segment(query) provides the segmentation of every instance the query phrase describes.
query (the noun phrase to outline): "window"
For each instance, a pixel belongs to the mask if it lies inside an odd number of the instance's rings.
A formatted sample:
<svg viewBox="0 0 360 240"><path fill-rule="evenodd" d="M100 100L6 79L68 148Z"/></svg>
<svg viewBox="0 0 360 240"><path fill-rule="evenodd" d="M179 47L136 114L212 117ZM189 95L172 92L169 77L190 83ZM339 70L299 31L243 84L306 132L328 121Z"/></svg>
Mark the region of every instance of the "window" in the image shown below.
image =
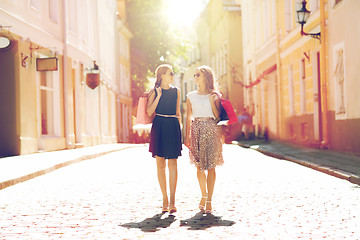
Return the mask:
<svg viewBox="0 0 360 240"><path fill-rule="evenodd" d="M52 135L54 134L53 117L53 112L54 106L53 108L54 90L53 81L51 72L49 72L43 71L45 72L40 72L40 86L41 108L41 134L44 135Z"/></svg>
<svg viewBox="0 0 360 240"><path fill-rule="evenodd" d="M306 82L305 65L305 59L301 59L300 64L300 84L300 110L302 114L306 112Z"/></svg>
<svg viewBox="0 0 360 240"><path fill-rule="evenodd" d="M335 82L336 82L335 86L336 102L335 101L336 113L338 115L345 114L346 112L346 100L345 96L346 92L346 87L344 61L344 48L340 48L335 50Z"/></svg>
<svg viewBox="0 0 360 240"><path fill-rule="evenodd" d="M295 114L294 103L294 96L293 75L293 65L290 65L288 71L288 80L289 97L289 107L290 115L294 115Z"/></svg>
<svg viewBox="0 0 360 240"><path fill-rule="evenodd" d="M54 23L58 23L59 21L59 1L57 0L49 0L49 15L50 21L51 19Z"/></svg>
<svg viewBox="0 0 360 240"><path fill-rule="evenodd" d="M285 31L289 32L290 31L292 30L293 22L293 6L292 2L294 1L286 0L285 3Z"/></svg>
<svg viewBox="0 0 360 240"><path fill-rule="evenodd" d="M69 12L68 10L69 18L69 31L73 33L76 33L77 29L77 1L70 1L68 2L69 6L68 5Z"/></svg>
<svg viewBox="0 0 360 240"><path fill-rule="evenodd" d="M261 16L260 11L255 11L255 29L261 29L261 24L260 19L261 21ZM261 45L261 31L255 31L256 39L255 38L256 43L256 47L260 47Z"/></svg>
<svg viewBox="0 0 360 240"><path fill-rule="evenodd" d="M271 27L270 12L271 9L269 5L271 3L267 0L266 0L264 1L263 2L263 12L262 17L263 22L262 24L264 37L263 41L265 41L269 38L270 34Z"/></svg>

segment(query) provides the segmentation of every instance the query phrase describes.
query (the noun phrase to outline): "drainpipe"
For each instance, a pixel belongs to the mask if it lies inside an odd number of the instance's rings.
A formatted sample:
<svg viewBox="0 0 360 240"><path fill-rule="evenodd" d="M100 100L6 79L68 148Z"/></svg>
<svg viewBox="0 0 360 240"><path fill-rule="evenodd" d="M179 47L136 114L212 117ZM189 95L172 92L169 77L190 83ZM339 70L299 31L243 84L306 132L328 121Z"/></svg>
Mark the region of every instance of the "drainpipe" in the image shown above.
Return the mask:
<svg viewBox="0 0 360 240"><path fill-rule="evenodd" d="M69 117L68 108L68 84L67 80L68 80L67 76L68 68L67 57L68 59L67 50L67 28L66 7L66 1L64 0L62 2L62 10L63 30L63 80L64 84L63 85L64 89L63 93L64 101L64 126L65 134L66 148L70 148L72 147L72 143L70 142L69 135L69 130L68 115Z"/></svg>
<svg viewBox="0 0 360 240"><path fill-rule="evenodd" d="M325 23L326 19L325 14L325 2L324 0L320 0L320 22L321 42L320 57L321 61L320 70L321 74L320 75L321 85L322 107L322 128L323 138L321 143L321 147L322 149L327 148L325 149L329 148L328 129L328 104L327 97L328 99L327 88L327 84L328 86L327 80L326 57L326 43L327 45L326 38L326 28Z"/></svg>

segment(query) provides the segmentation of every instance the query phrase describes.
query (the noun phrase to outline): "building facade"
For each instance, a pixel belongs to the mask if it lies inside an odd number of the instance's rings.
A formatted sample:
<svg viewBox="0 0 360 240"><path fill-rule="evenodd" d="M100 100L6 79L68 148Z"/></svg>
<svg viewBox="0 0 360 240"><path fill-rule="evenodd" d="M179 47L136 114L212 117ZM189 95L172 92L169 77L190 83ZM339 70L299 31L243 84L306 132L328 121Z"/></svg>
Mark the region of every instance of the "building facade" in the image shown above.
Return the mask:
<svg viewBox="0 0 360 240"><path fill-rule="evenodd" d="M130 31L126 21L126 0L117 0L117 57L117 75L118 97L117 102L118 124L118 133L117 133L119 142L130 142L130 134L132 131L132 118L131 120L133 100L131 94L131 79L130 75L131 71L130 52L130 41L132 37L132 33Z"/></svg>
<svg viewBox="0 0 360 240"><path fill-rule="evenodd" d="M81 0L75 1L15 0L5 0L0 2L0 39L10 39L13 46L9 49L5 48L0 50L1 71L2 75L0 80L4 88L0 89L2 101L0 109L1 116L5 116L0 123L1 140L0 155L5 156L88 146L105 143L113 143L118 142L119 130L117 106L121 78L117 74L117 61L120 55L116 51L118 43L116 39L119 18L116 14L118 1L114 0L100 1L91 1ZM98 86L88 84L88 73L95 70L100 71Z"/></svg>
<svg viewBox="0 0 360 240"><path fill-rule="evenodd" d="M254 118L258 135L262 135L267 130L271 138L288 141L301 145L352 152L360 152L360 142L357 138L359 131L359 112L356 108L356 94L348 84L356 88L356 65L348 64L357 62L356 54L347 51L347 46L352 49L356 48L354 44L359 37L357 16L352 9L358 9L359 5L356 1L336 0L307 0L306 6L310 13L309 18L304 26L304 33L320 33L321 37L317 38L301 35L301 25L297 23L297 10L301 8L302 1L288 0L244 0L242 4L243 12L244 46L244 77L247 84L245 91L245 101L248 106L254 104L255 114ZM342 28L350 22L354 27L350 29ZM348 103L354 103L353 108Z"/></svg>
<svg viewBox="0 0 360 240"><path fill-rule="evenodd" d="M185 71L182 80L183 108L183 112L186 113L186 94L191 91L195 90L196 86L193 77L195 68L204 65L210 66L214 71L218 86L215 87L222 92L224 98L230 100L236 112L240 113L243 107L243 75L242 71L243 67L242 44L242 32L241 28L242 24L240 1L210 0L198 19L195 23L195 34L193 45L195 46L189 54L189 58L184 65Z"/></svg>
<svg viewBox="0 0 360 240"><path fill-rule="evenodd" d="M328 38L327 42L328 50L328 87L329 101L328 114L329 140L330 148L336 150L360 153L360 141L358 136L360 136L360 99L357 92L360 86L359 74L360 64L360 57L358 53L360 37L360 18L358 11L360 8L360 2L348 0L328 0L328 27L327 32Z"/></svg>

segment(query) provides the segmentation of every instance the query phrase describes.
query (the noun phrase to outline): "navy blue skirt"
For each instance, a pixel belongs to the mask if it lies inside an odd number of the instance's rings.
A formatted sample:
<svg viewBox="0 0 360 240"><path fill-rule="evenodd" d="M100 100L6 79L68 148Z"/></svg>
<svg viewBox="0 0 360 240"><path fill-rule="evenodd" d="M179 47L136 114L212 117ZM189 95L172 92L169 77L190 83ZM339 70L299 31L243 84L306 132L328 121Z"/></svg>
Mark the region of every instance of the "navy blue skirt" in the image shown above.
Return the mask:
<svg viewBox="0 0 360 240"><path fill-rule="evenodd" d="M173 159L178 158L181 154L182 147L181 136L181 131L179 121L176 117L165 117L156 115L153 121L150 136L150 143L149 150L152 154L153 157L160 156L158 157L163 157L166 159Z"/></svg>

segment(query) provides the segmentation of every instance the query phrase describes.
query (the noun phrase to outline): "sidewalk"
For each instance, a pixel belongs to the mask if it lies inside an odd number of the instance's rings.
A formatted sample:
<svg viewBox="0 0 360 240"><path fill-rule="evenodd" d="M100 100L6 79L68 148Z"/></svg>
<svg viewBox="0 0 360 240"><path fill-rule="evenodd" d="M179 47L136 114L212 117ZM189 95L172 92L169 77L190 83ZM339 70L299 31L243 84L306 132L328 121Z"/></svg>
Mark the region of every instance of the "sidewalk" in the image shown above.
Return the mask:
<svg viewBox="0 0 360 240"><path fill-rule="evenodd" d="M124 149L138 146L143 144L103 144L94 146L76 149L72 149L48 152L30 154L10 157L0 158L0 190L24 181L40 176L71 164L98 157L110 153Z"/></svg>
<svg viewBox="0 0 360 240"><path fill-rule="evenodd" d="M234 141L233 144L237 144L240 146L254 149L265 154L276 158L288 160L313 169L319 171L320 171L338 178L344 179L355 184L360 185L360 156L327 150L323 150L304 147L278 141L267 142L263 140L243 140L241 141Z"/></svg>

